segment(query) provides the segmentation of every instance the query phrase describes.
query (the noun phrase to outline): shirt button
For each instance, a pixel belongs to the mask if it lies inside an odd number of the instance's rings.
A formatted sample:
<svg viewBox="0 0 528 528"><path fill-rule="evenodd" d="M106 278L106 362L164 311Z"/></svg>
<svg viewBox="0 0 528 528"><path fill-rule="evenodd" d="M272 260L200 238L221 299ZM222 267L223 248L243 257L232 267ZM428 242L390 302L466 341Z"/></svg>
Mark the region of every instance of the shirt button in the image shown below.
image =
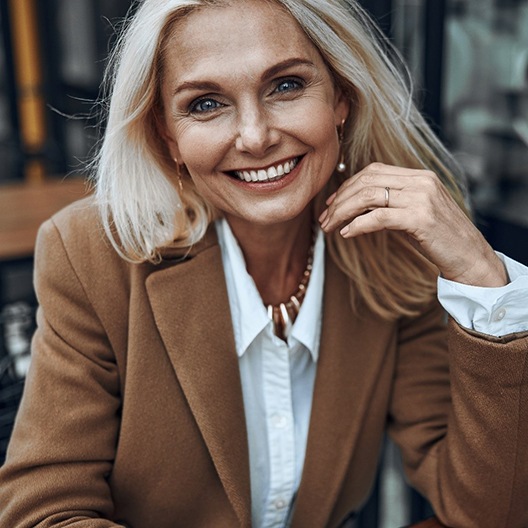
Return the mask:
<svg viewBox="0 0 528 528"><path fill-rule="evenodd" d="M287 504L285 500L281 498L275 500L274 505L277 510L281 510L285 508Z"/></svg>
<svg viewBox="0 0 528 528"><path fill-rule="evenodd" d="M273 426L280 429L286 427L288 421L286 417L282 415L278 414L276 414L272 416L272 422Z"/></svg>
<svg viewBox="0 0 528 528"><path fill-rule="evenodd" d="M502 308L498 310L497 310L494 315L493 320L497 322L502 321L506 315L506 309Z"/></svg>

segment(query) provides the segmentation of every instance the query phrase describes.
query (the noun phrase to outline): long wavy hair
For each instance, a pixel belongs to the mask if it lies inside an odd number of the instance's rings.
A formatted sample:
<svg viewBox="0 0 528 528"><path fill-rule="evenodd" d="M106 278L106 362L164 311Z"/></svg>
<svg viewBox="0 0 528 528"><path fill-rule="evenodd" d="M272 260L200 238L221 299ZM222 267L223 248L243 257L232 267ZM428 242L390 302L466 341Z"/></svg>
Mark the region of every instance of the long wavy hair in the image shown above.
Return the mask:
<svg viewBox="0 0 528 528"><path fill-rule="evenodd" d="M160 88L164 73L163 68L164 49L177 28L177 21L193 10L207 6L221 6L234 0L144 0L139 2L126 22L111 57L105 80L108 96L106 130L93 166L96 195L106 233L119 255L133 262L160 261L159 249L170 243L187 248L203 237L208 225L218 214L197 192L190 177L183 178L183 189L176 182L176 167L159 132L162 107ZM351 102L351 112L344 130L342 146L347 165L346 173L334 172L327 186L315 200L316 212L324 209L324 198L347 179L370 163L376 162L434 171L462 208L464 204L455 163L413 104L410 77L398 54L355 0L262 0L276 3L291 14L321 54L337 86ZM414 315L435 295L437 270L413 246L404 234L386 231L345 240L337 232L327 236L327 246L337 264L350 278L352 303L357 309L363 303L380 316L387 319Z"/></svg>

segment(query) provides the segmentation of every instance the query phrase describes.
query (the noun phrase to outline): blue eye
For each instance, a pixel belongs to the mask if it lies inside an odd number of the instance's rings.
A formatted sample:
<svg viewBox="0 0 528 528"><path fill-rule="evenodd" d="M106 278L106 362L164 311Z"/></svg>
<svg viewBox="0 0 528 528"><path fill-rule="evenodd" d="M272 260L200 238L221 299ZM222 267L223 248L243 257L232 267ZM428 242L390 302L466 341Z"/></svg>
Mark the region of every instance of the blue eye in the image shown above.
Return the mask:
<svg viewBox="0 0 528 528"><path fill-rule="evenodd" d="M221 106L223 106L219 102L213 99L209 98L199 99L195 101L190 105L189 110L192 113L206 113L215 110Z"/></svg>
<svg viewBox="0 0 528 528"><path fill-rule="evenodd" d="M304 86L299 80L293 79L287 79L279 82L275 89L276 92L281 93L299 90Z"/></svg>

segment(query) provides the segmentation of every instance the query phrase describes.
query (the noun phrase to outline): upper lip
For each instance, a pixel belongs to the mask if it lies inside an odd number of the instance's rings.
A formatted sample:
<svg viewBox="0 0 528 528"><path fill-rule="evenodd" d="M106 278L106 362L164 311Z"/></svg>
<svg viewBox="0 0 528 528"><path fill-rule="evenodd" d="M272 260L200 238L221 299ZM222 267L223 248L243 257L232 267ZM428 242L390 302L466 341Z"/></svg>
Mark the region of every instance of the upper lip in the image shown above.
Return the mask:
<svg viewBox="0 0 528 528"><path fill-rule="evenodd" d="M223 172L237 172L248 171L246 172L252 171L267 170L271 167L275 167L298 158L302 158L302 155L294 155L292 156L286 157L280 160L272 162L267 165L258 167L249 167L230 169Z"/></svg>

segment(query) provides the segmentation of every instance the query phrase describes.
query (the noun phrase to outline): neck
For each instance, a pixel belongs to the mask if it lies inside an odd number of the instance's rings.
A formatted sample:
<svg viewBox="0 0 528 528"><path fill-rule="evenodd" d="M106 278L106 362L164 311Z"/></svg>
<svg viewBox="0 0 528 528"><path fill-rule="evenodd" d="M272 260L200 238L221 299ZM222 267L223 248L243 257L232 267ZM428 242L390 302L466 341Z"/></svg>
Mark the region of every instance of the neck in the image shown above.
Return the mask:
<svg viewBox="0 0 528 528"><path fill-rule="evenodd" d="M312 242L312 218L311 209L307 208L301 215L287 222L267 226L250 224L231 217L226 218L244 254L247 271L252 277L265 305L276 304L286 301L297 289L306 266L309 249Z"/></svg>

